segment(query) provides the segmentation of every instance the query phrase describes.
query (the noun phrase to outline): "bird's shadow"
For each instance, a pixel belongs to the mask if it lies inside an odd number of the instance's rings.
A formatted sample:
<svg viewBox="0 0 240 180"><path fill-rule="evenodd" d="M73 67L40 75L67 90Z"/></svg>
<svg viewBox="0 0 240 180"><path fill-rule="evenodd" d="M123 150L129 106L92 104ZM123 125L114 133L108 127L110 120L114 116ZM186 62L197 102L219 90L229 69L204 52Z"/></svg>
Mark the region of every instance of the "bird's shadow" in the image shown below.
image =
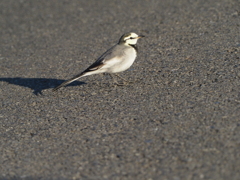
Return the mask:
<svg viewBox="0 0 240 180"><path fill-rule="evenodd" d="M37 95L42 94L42 90L43 90L56 87L57 86L64 82L65 80L54 79L42 78L27 78L15 77L13 78L0 78L0 81L8 82L8 83L17 85L30 88L31 89L32 89L34 94ZM67 86L76 86L85 84L87 83L76 81L72 83Z"/></svg>

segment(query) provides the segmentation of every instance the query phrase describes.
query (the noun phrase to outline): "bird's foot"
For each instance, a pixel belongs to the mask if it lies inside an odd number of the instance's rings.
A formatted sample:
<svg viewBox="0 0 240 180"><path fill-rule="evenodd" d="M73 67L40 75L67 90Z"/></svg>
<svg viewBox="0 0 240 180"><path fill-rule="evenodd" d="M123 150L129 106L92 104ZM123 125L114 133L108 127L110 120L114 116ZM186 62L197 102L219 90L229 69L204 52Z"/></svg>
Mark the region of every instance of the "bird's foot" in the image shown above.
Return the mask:
<svg viewBox="0 0 240 180"><path fill-rule="evenodd" d="M116 74L113 74L124 81L121 83L117 82L113 76L112 74L111 76L116 84L120 86L129 85L127 84L134 83L134 81L129 81L120 76Z"/></svg>

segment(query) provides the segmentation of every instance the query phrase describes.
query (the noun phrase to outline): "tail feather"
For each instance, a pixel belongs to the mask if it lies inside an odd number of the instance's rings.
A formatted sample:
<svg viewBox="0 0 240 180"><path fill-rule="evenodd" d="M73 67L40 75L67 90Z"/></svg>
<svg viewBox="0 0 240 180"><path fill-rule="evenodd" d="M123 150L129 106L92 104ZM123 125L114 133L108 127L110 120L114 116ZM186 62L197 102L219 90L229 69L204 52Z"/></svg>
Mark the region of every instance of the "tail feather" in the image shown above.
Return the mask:
<svg viewBox="0 0 240 180"><path fill-rule="evenodd" d="M95 74L98 72L99 74L98 69L100 69L104 64L100 61L101 62L96 61L96 62L84 71L79 74L78 74L72 78L64 82L58 86L53 89L53 91L56 91L62 87L67 85L76 80L84 76Z"/></svg>
<svg viewBox="0 0 240 180"><path fill-rule="evenodd" d="M66 81L61 84L53 89L52 91L56 91L62 87L63 87L73 82L74 81L75 81L80 78L84 76L86 74L83 72L81 73Z"/></svg>

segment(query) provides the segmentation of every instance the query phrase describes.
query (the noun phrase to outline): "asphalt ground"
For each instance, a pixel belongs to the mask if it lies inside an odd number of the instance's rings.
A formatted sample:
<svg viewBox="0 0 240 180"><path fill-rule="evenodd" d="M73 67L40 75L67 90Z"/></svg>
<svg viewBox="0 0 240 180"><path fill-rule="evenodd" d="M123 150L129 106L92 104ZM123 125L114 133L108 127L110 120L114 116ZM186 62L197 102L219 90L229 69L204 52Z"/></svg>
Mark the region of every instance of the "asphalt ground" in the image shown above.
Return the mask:
<svg viewBox="0 0 240 180"><path fill-rule="evenodd" d="M74 0L70 1L62 0L54 1L0 0L0 97L1 101L0 120L0 180L40 180L101 179L186 180L227 180L240 180L240 174L240 8L240 0L181 0L177 1L141 0L122 1L112 0L100 1L94 0L82 1ZM126 86L116 86L109 75L96 75L85 77L53 93L52 88L85 69L90 65L106 50L116 43L122 34L131 31L147 36L138 41L139 53L135 62L129 70L119 75L134 82Z"/></svg>

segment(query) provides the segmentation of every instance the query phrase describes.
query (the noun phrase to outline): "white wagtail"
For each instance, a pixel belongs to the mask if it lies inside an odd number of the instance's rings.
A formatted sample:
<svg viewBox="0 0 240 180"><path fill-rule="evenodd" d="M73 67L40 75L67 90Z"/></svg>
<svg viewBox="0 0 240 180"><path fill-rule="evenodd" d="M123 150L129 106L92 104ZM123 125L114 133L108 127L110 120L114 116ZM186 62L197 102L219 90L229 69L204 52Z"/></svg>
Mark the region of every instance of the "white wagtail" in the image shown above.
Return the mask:
<svg viewBox="0 0 240 180"><path fill-rule="evenodd" d="M55 91L64 86L82 77L95 74L106 73L116 73L124 71L128 69L132 65L136 58L137 54L137 48L136 44L139 38L146 37L142 35L136 35L138 34L132 32L130 33L126 33L122 35L118 43L108 50L102 55L89 67L84 71L70 79L64 82L60 85L53 89L53 91Z"/></svg>

